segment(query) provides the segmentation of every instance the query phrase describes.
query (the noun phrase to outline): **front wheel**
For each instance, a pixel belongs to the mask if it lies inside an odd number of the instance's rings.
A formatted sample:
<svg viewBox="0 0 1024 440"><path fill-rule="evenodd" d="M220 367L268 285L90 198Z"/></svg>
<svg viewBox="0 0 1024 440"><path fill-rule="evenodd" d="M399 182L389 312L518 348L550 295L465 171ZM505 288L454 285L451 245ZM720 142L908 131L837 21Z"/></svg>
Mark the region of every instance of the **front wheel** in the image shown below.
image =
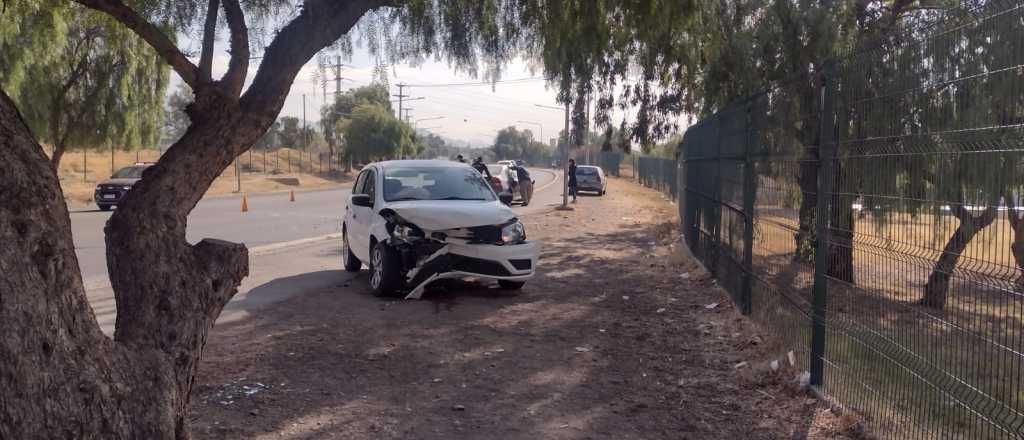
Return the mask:
<svg viewBox="0 0 1024 440"><path fill-rule="evenodd" d="M520 290L525 285L524 281L499 280L498 280L499 287L503 290Z"/></svg>
<svg viewBox="0 0 1024 440"><path fill-rule="evenodd" d="M348 239L347 232L343 232L343 245L342 252L344 269L348 272L358 272L362 266L362 262L352 253Z"/></svg>
<svg viewBox="0 0 1024 440"><path fill-rule="evenodd" d="M371 277L370 284L374 295L382 297L389 296L393 296L400 292L404 285L403 275L401 272L401 262L399 254L395 249L383 242L378 242L371 250L370 267Z"/></svg>

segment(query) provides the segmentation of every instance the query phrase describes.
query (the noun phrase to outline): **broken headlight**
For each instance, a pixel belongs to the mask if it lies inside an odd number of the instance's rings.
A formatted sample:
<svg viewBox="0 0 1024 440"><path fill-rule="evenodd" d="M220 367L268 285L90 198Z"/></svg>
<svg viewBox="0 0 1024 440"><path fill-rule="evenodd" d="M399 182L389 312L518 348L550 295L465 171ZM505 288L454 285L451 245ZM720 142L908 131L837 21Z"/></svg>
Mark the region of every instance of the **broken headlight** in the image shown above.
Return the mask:
<svg viewBox="0 0 1024 440"><path fill-rule="evenodd" d="M501 233L501 239L503 244L518 244L524 242L526 239L525 229L521 222L517 221L516 222L509 224L502 228Z"/></svg>
<svg viewBox="0 0 1024 440"><path fill-rule="evenodd" d="M394 237L399 238L404 240L408 240L414 238L420 238L424 237L423 232L414 226L408 225L395 225L392 233Z"/></svg>

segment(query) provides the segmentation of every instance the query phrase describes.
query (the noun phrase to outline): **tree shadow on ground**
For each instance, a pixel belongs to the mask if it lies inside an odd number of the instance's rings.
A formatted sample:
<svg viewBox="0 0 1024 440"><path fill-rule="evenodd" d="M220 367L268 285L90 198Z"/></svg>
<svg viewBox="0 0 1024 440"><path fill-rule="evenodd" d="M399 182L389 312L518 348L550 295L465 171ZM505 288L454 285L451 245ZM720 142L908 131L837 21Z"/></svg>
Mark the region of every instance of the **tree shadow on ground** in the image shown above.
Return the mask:
<svg viewBox="0 0 1024 440"><path fill-rule="evenodd" d="M521 292L511 293L480 284L452 283L429 291L422 302L374 298L366 286L365 270L348 284L274 304L255 316L217 327L211 337L193 399L195 433L199 438L547 439L722 438L767 439L808 437L821 406L807 405L777 377L734 366L758 355L753 328L704 280L682 282L677 267L657 252L660 230L651 225L626 225L612 232L586 232L546 241L538 274ZM713 310L703 307L713 300L723 304Z"/></svg>

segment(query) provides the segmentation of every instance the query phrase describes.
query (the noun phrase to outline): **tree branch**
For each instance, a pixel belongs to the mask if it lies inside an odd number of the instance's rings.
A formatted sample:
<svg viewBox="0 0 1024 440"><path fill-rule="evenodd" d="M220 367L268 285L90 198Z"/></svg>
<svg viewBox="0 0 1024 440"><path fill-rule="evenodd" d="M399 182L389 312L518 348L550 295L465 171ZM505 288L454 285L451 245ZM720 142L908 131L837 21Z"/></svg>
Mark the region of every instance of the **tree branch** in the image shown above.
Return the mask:
<svg viewBox="0 0 1024 440"><path fill-rule="evenodd" d="M212 70L213 54L215 46L216 30L219 8L219 0L209 0L206 19L204 26L201 54L198 68L200 79L205 82L212 82Z"/></svg>
<svg viewBox="0 0 1024 440"><path fill-rule="evenodd" d="M183 81L195 90L198 86L199 79L198 74L198 69L179 49L166 34L135 11L119 0L73 0L78 3L89 8L104 12L130 29L149 44L176 71Z"/></svg>
<svg viewBox="0 0 1024 440"><path fill-rule="evenodd" d="M331 44L350 30L367 11L384 6L392 6L397 2L385 0L359 0L343 2L324 0L311 0L304 3L302 12L279 32L266 50L259 70L242 100L243 108L252 115L269 121L276 118L291 86L301 67L318 52Z"/></svg>
<svg viewBox="0 0 1024 440"><path fill-rule="evenodd" d="M231 54L228 70L222 80L224 86L231 96L238 96L241 92L248 70L250 53L248 29L245 20L244 13L238 0L224 0L224 6L226 17L231 34L230 38Z"/></svg>

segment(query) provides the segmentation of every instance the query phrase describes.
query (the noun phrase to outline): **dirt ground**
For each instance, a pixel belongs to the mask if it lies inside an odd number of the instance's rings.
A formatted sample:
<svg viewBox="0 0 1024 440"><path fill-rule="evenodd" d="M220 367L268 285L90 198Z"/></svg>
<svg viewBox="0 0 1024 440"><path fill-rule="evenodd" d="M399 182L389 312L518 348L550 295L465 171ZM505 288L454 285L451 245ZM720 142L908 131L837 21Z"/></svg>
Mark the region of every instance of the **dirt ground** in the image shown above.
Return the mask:
<svg viewBox="0 0 1024 440"><path fill-rule="evenodd" d="M297 150L282 149L266 153L267 169L265 174L263 168L264 153L260 151L243 154L238 161L241 171L241 187L244 193L258 193L326 188L351 184L352 175L334 170L328 173L329 164L323 164L317 154L305 154ZM136 151L115 151L113 159L108 152L94 152L70 151L63 156L58 173L67 204L72 207L92 206L96 183L111 177L112 161L114 170L131 165L138 161L151 162L159 159L159 150L140 150ZM213 196L233 193L239 188L234 166L229 166L212 184L206 195Z"/></svg>
<svg viewBox="0 0 1024 440"><path fill-rule="evenodd" d="M538 277L517 294L469 283L432 290L421 301L383 300L369 295L365 271L354 277L339 271L337 288L299 296L269 307L251 319L213 329L193 396L193 432L198 439L708 439L863 438L862 428L855 419L832 410L794 385L795 370L768 368L766 336L733 308L725 293L675 248L677 208L656 192L614 179L606 197L582 197L573 212L549 211L522 217L531 239L545 242Z"/></svg>

